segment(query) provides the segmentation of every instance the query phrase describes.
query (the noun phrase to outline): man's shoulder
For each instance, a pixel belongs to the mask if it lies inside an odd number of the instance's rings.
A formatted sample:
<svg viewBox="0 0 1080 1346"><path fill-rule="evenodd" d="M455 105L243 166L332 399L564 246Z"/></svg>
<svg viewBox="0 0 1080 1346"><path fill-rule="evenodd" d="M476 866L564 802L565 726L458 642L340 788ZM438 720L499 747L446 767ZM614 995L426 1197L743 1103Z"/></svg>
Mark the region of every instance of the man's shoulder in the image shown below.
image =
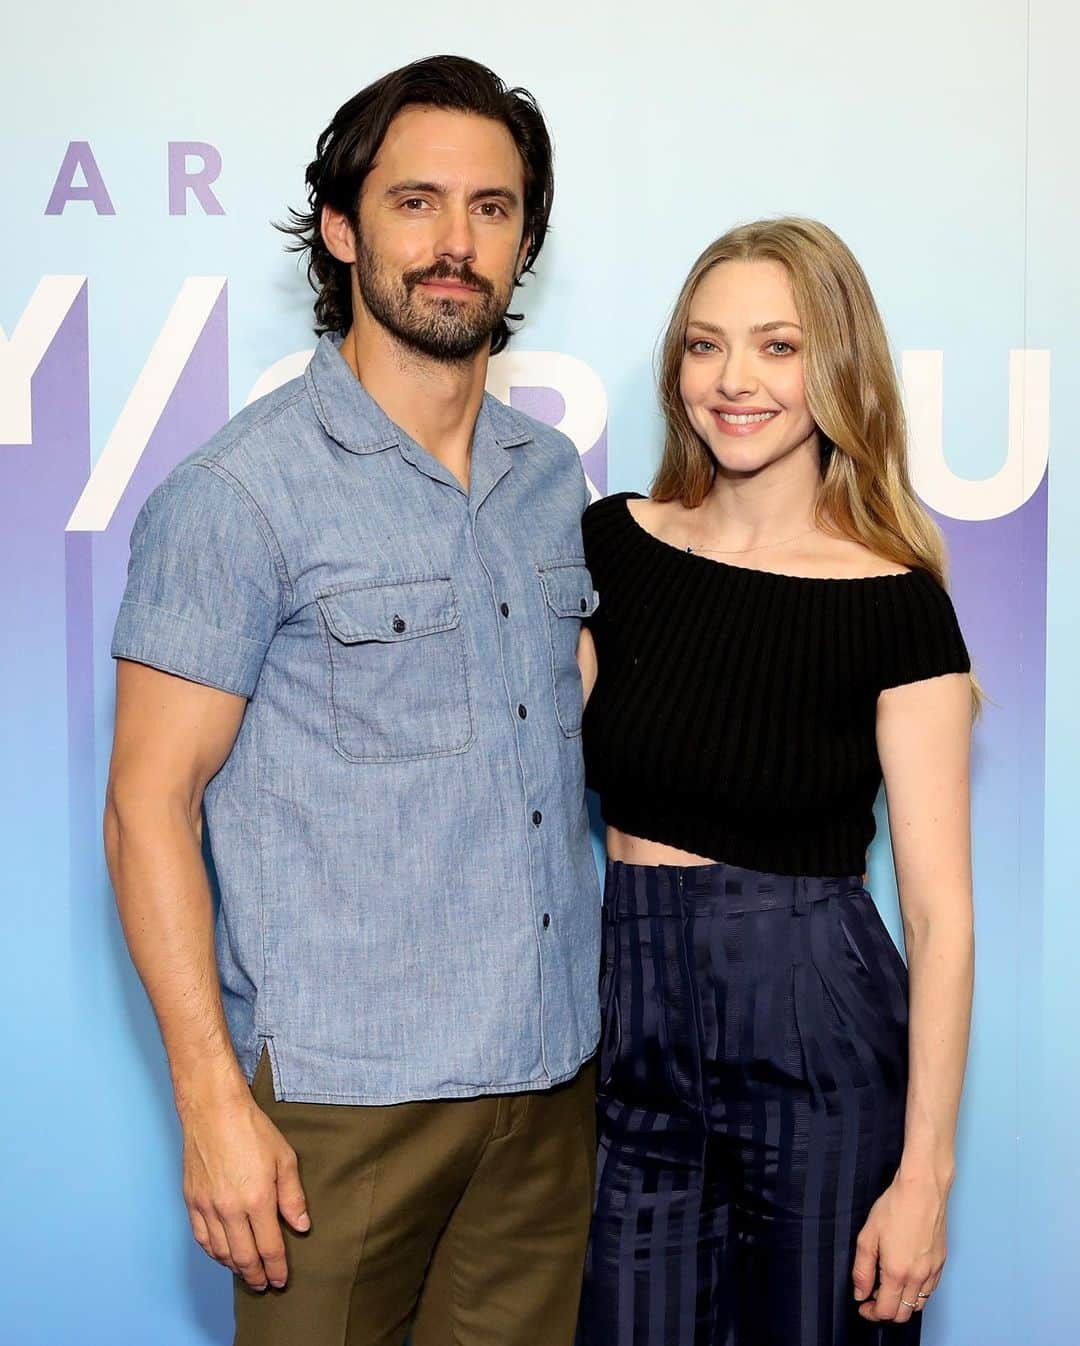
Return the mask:
<svg viewBox="0 0 1080 1346"><path fill-rule="evenodd" d="M260 397L232 416L211 438L176 464L161 484L162 491L174 492L183 489L201 495L214 489L207 480L210 475L226 482L259 503L264 512L271 509L276 486L312 460L305 447L317 454L325 442L324 430L313 410L303 375Z"/></svg>
<svg viewBox="0 0 1080 1346"><path fill-rule="evenodd" d="M295 456L299 441L303 441L306 432L318 433L322 428L313 411L304 378L302 374L250 403L234 415L199 449L184 462L216 467L239 477L254 469L270 466L284 450Z"/></svg>

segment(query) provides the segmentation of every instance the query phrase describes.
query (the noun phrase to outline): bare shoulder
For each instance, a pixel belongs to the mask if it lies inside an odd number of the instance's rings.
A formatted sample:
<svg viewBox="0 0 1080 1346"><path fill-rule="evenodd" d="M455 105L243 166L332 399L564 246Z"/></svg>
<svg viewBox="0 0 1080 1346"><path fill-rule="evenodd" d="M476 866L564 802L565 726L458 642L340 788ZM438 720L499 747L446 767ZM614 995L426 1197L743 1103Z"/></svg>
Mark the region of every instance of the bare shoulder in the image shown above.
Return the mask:
<svg viewBox="0 0 1080 1346"><path fill-rule="evenodd" d="M627 507L634 521L655 537L666 542L677 544L686 530L686 519L690 512L678 501L659 501L649 498L627 498Z"/></svg>
<svg viewBox="0 0 1080 1346"><path fill-rule="evenodd" d="M806 549L805 563L814 567L813 572L840 578L857 579L896 576L910 573L909 568L881 556L856 540L817 532L810 539Z"/></svg>

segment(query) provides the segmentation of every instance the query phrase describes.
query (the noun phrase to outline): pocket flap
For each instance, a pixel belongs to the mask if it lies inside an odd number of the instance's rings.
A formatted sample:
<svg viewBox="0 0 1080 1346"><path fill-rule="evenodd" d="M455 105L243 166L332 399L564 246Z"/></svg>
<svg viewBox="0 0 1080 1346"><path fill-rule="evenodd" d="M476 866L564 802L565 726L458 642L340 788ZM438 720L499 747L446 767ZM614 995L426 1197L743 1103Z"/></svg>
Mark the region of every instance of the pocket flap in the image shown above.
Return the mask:
<svg viewBox="0 0 1080 1346"><path fill-rule="evenodd" d="M454 592L449 578L386 583L342 590L317 596L317 602L333 635L345 644L368 641L395 642L450 629L458 625L459 619Z"/></svg>
<svg viewBox="0 0 1080 1346"><path fill-rule="evenodd" d="M597 606L597 597L588 568L584 564L570 563L549 566L540 568L540 578L548 606L559 616L584 618L593 615Z"/></svg>

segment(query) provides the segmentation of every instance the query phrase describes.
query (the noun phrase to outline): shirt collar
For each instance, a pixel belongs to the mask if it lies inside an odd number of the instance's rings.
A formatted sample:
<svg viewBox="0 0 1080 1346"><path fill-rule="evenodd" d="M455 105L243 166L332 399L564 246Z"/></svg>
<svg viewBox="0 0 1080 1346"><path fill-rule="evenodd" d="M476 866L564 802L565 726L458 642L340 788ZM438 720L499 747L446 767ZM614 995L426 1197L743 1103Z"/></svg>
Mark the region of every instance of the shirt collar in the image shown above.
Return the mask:
<svg viewBox="0 0 1080 1346"><path fill-rule="evenodd" d="M359 454L371 454L402 443L409 438L386 414L362 385L340 353L342 334L328 331L321 337L305 373L305 382L317 415L327 433L346 450ZM477 421L473 446L489 437L501 450L518 447L531 441L532 436L522 418L497 399L485 392Z"/></svg>

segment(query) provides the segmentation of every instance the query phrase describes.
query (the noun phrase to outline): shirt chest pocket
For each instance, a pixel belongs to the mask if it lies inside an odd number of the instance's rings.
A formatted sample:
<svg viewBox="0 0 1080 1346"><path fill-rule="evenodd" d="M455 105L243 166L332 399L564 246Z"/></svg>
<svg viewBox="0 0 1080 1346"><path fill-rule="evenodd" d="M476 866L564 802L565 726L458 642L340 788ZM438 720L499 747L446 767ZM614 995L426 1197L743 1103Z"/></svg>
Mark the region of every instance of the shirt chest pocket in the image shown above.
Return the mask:
<svg viewBox="0 0 1080 1346"><path fill-rule="evenodd" d="M465 752L473 738L464 635L453 587L449 578L424 578L348 587L316 596L326 636L330 667L330 706L336 750L356 763L415 760Z"/></svg>
<svg viewBox="0 0 1080 1346"><path fill-rule="evenodd" d="M581 733L583 703L583 690L576 654L582 619L592 615L596 608L596 598L590 573L585 565L577 561L556 561L538 568L547 613L552 661L552 673L556 716L564 734L570 737Z"/></svg>

